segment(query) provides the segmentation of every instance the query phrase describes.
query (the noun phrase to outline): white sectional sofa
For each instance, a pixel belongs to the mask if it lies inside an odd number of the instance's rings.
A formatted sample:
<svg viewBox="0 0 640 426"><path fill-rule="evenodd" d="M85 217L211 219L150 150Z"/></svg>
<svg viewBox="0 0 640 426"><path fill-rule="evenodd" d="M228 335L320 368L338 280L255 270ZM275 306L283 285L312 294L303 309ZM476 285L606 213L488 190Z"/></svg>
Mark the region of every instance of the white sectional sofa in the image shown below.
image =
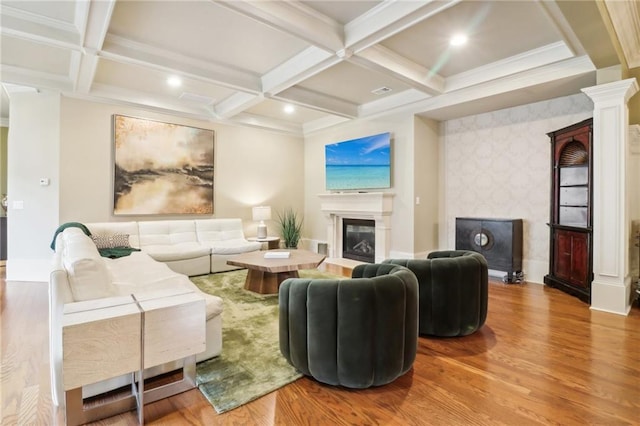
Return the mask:
<svg viewBox="0 0 640 426"><path fill-rule="evenodd" d="M232 270L238 268L226 264L227 259L234 255L259 250L262 245L258 242L249 242L245 238L241 219L236 218L222 219L175 220L128 222L87 223L86 225L93 235L103 235L124 234L129 235L130 246L139 248L156 260L165 263L174 271L191 276Z"/></svg>
<svg viewBox="0 0 640 426"><path fill-rule="evenodd" d="M191 290L204 297L206 309L206 350L196 356L196 362L220 355L222 348L222 299L202 292L186 276L235 269L226 265L226 259L232 255L260 249L260 243L252 243L245 240L240 219L207 219L202 220L175 220L148 222L118 222L85 224L93 236L127 235L130 246L142 249L127 256L112 259L101 256L94 241L78 227L70 227L59 233L55 240L55 250L50 281L50 347L53 399L56 406L64 400L62 377L62 318L65 304L109 297L129 295L146 291L179 290ZM88 397L126 385L131 380L128 375L84 387L83 396ZM164 365L145 371L145 378L173 370L175 365Z"/></svg>

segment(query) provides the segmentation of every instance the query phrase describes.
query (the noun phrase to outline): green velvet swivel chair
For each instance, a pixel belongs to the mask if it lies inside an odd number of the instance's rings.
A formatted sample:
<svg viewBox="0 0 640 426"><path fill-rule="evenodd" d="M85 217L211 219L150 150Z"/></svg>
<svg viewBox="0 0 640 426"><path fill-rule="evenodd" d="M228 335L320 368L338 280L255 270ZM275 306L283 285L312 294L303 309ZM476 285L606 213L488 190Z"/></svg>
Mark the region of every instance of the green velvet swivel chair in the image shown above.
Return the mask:
<svg viewBox="0 0 640 426"><path fill-rule="evenodd" d="M366 264L354 268L351 279L312 279L292 278L284 281L279 288L279 335L281 352L291 365L304 374L324 383L352 388L364 388L387 384L404 374L412 367L417 351L418 325L418 283L414 274L406 268L396 265Z"/></svg>
<svg viewBox="0 0 640 426"><path fill-rule="evenodd" d="M486 259L479 253L471 251L457 250L453 251L439 251L430 253L427 259L387 259L382 264L392 264L404 266L413 271L419 281L419 334L446 337L464 336L473 333L483 326L487 316L488 294L488 269Z"/></svg>

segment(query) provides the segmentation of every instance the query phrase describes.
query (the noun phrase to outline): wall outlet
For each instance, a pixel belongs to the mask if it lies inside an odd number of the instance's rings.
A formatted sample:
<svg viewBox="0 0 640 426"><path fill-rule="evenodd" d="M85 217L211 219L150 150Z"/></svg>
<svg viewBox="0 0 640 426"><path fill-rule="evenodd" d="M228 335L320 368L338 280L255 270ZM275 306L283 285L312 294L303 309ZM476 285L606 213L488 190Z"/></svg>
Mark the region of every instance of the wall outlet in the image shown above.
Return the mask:
<svg viewBox="0 0 640 426"><path fill-rule="evenodd" d="M420 197L416 197L415 202L416 205L420 205Z"/></svg>
<svg viewBox="0 0 640 426"><path fill-rule="evenodd" d="M19 210L24 208L24 202L21 200L17 200L12 202L12 208L15 210Z"/></svg>

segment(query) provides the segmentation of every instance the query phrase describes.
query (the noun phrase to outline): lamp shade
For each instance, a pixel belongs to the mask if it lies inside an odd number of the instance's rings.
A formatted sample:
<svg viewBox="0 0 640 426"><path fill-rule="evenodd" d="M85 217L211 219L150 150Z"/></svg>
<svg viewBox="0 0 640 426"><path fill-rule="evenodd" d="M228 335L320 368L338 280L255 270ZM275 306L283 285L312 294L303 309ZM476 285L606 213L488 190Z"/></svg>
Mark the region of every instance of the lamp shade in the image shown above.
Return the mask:
<svg viewBox="0 0 640 426"><path fill-rule="evenodd" d="M270 220L271 218L271 207L269 206L258 206L252 208L252 212L253 220L255 221L259 221Z"/></svg>

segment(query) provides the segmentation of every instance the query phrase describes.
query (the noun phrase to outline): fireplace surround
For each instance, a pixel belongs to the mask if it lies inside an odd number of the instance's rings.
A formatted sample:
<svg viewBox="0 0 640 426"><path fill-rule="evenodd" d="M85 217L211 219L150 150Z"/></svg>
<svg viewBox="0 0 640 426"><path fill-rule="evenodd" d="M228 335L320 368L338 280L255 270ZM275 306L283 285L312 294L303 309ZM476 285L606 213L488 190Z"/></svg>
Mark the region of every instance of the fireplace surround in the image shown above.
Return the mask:
<svg viewBox="0 0 640 426"><path fill-rule="evenodd" d="M342 232L344 219L356 219L373 220L375 228L375 263L379 263L389 257L390 249L392 202L394 194L386 192L344 192L340 193L332 193L318 194L321 201L321 210L325 215L327 230L328 258L343 258L343 241Z"/></svg>

